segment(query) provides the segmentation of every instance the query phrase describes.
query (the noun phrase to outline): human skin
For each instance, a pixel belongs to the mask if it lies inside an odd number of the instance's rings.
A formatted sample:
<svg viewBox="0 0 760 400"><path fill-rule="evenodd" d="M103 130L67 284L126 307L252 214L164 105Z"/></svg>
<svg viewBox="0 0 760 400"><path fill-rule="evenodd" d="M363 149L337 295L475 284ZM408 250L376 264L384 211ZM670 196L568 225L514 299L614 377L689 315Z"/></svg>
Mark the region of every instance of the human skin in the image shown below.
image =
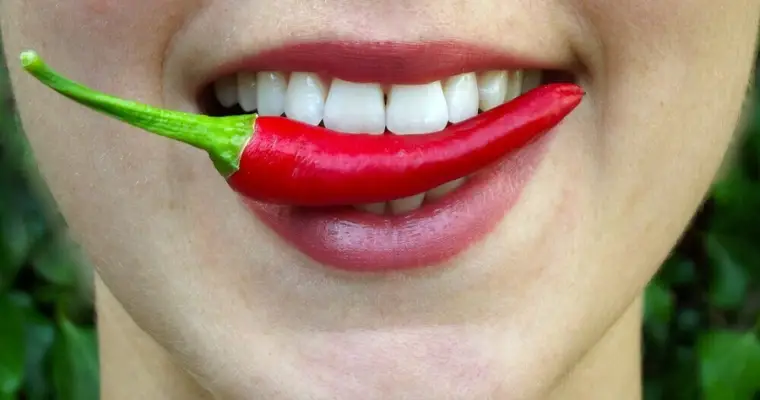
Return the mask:
<svg viewBox="0 0 760 400"><path fill-rule="evenodd" d="M282 0L274 3L251 0L68 0L3 0L0 13L6 56L12 62L23 49L35 48L58 70L102 91L174 109L196 110L190 89L201 71L227 60L295 37L402 41L457 40L527 54L561 65L575 73L588 95L553 140L515 207L489 236L441 268L370 277L333 272L295 251L252 215L199 151L142 133L67 101L21 72L16 62L9 66L21 118L42 172L75 235L89 254L98 276L96 280L104 399L222 398L227 399L579 399L640 398L639 343L641 292L689 222L718 170L735 131L753 60L760 1L597 0L415 1Z"/></svg>

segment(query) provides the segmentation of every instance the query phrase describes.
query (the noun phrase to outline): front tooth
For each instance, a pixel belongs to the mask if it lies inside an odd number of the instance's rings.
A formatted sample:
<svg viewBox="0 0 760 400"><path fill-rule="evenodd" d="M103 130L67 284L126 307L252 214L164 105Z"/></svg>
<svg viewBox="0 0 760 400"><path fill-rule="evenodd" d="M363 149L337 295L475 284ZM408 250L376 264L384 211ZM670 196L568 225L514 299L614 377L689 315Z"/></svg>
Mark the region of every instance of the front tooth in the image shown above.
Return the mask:
<svg viewBox="0 0 760 400"><path fill-rule="evenodd" d="M326 128L348 133L383 133L385 129L385 104L383 91L379 84L362 84L349 82L338 79L333 79L324 108L324 124Z"/></svg>
<svg viewBox="0 0 760 400"><path fill-rule="evenodd" d="M395 200L390 201L389 205L392 213L395 214L402 214L416 209L420 207L425 197L425 193L419 194Z"/></svg>
<svg viewBox="0 0 760 400"><path fill-rule="evenodd" d="M287 80L284 74L280 72L258 72L257 77L256 91L257 93L257 101L259 105L258 114L262 116L278 116L282 115L284 111L285 97L288 85Z"/></svg>
<svg viewBox="0 0 760 400"><path fill-rule="evenodd" d="M522 91L523 75L523 70L517 70L515 71L510 71L508 75L506 97L505 101L509 101L514 99L520 95Z"/></svg>
<svg viewBox="0 0 760 400"><path fill-rule="evenodd" d="M389 131L398 134L420 134L438 131L446 127L448 120L448 109L440 80L428 84L418 85L393 85L390 90L386 114L386 125Z"/></svg>
<svg viewBox="0 0 760 400"><path fill-rule="evenodd" d="M219 79L214 83L214 91L217 99L222 106L226 108L232 107L238 103L237 84L236 76L232 75L230 76L226 76Z"/></svg>
<svg viewBox="0 0 760 400"><path fill-rule="evenodd" d="M528 70L524 72L523 77L522 89L521 92L524 93L536 88L540 85L542 78L542 72L539 70Z"/></svg>
<svg viewBox="0 0 760 400"><path fill-rule="evenodd" d="M242 109L246 112L251 112L257 109L257 90L256 86L257 78L255 73L247 72L240 72L237 77L237 87L239 102Z"/></svg>
<svg viewBox="0 0 760 400"><path fill-rule="evenodd" d="M465 120L477 115L479 102L477 80L475 73L467 73L454 76L446 80L443 89L448 108L449 122L456 123Z"/></svg>
<svg viewBox="0 0 760 400"><path fill-rule="evenodd" d="M502 71L489 71L481 74L478 78L478 85L480 109L484 111L487 111L499 105L503 104L506 97L507 76L506 71L500 70Z"/></svg>
<svg viewBox="0 0 760 400"><path fill-rule="evenodd" d="M465 182L467 178L460 178L455 180L445 183L431 190L426 193L426 198L430 200L436 200L452 192L462 186Z"/></svg>
<svg viewBox="0 0 760 400"><path fill-rule="evenodd" d="M285 100L285 113L288 118L313 125L317 125L323 120L326 94L326 88L317 74L301 72L295 72L291 74Z"/></svg>

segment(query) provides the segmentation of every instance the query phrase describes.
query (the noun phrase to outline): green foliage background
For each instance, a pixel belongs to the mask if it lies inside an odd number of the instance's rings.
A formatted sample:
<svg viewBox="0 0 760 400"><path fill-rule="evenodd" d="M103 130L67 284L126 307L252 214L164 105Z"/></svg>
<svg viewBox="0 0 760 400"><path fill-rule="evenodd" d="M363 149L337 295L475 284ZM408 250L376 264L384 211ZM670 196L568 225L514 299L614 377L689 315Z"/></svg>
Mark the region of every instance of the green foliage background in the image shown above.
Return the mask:
<svg viewBox="0 0 760 400"><path fill-rule="evenodd" d="M748 126L738 146L734 161L716 183L708 199L680 243L647 289L643 335L645 399L760 400L760 215L760 108L753 102ZM98 398L98 363L89 278L81 274L85 262L79 250L68 237L65 222L56 211L50 196L39 177L16 115L7 80L7 70L0 57L0 219L0 399L44 399L85 400Z"/></svg>

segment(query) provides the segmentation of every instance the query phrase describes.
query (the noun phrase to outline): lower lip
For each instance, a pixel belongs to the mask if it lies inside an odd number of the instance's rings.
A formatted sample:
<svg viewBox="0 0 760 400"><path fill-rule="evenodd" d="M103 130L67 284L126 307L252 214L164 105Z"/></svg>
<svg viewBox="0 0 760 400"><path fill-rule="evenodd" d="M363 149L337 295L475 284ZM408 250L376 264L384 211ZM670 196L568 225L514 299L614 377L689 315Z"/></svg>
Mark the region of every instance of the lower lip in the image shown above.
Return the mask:
<svg viewBox="0 0 760 400"><path fill-rule="evenodd" d="M464 186L436 202L430 203L410 213L396 216L370 214L348 207L337 210L307 209L273 205L244 200L251 211L287 242L315 261L329 268L351 272L378 273L414 269L441 264L462 253L493 230L518 201L521 193L544 154L554 132L549 132L536 141L509 155L497 165L470 178Z"/></svg>

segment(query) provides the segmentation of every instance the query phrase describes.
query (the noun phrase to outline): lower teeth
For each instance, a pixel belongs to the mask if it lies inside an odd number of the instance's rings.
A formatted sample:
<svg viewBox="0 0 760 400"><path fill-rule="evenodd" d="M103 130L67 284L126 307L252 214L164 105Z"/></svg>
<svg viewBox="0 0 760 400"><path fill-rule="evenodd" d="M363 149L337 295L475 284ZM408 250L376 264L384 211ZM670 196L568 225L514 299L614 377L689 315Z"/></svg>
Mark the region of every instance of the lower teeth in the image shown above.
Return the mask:
<svg viewBox="0 0 760 400"><path fill-rule="evenodd" d="M373 203L356 205L353 207L358 210L378 215L399 215L408 213L418 209L426 202L436 201L458 189L466 182L467 178L462 178L446 183L425 193L411 196L401 199L394 200L390 202Z"/></svg>

